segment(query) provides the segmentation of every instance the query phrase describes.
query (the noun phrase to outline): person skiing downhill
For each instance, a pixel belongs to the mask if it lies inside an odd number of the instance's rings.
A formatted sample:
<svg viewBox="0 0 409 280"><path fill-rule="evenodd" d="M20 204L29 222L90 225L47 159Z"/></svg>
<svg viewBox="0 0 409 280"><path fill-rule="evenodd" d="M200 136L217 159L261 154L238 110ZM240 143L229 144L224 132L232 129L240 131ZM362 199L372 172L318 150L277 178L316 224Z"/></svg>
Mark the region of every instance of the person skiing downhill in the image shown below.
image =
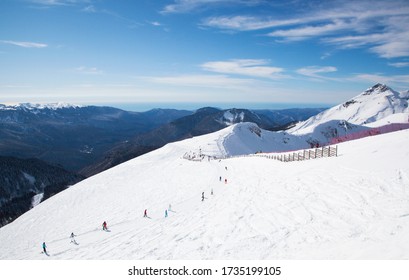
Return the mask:
<svg viewBox="0 0 409 280"><path fill-rule="evenodd" d="M47 247L44 241L42 245L43 251L45 254L48 254L46 249Z"/></svg>
<svg viewBox="0 0 409 280"><path fill-rule="evenodd" d="M165 213L165 218L168 217L168 212L166 208Z"/></svg>
<svg viewBox="0 0 409 280"><path fill-rule="evenodd" d="M105 220L102 225L102 229L106 231L107 229L107 224Z"/></svg>
<svg viewBox="0 0 409 280"><path fill-rule="evenodd" d="M222 177L220 175L219 179L220 183L222 181Z"/></svg>
<svg viewBox="0 0 409 280"><path fill-rule="evenodd" d="M147 209L145 209L144 212L144 216L142 217L148 217L147 214Z"/></svg>
<svg viewBox="0 0 409 280"><path fill-rule="evenodd" d="M202 192L202 201L204 201L204 192Z"/></svg>
<svg viewBox="0 0 409 280"><path fill-rule="evenodd" d="M72 243L76 244L77 243L75 239L75 237L76 235L72 232L70 236L71 240L71 244Z"/></svg>

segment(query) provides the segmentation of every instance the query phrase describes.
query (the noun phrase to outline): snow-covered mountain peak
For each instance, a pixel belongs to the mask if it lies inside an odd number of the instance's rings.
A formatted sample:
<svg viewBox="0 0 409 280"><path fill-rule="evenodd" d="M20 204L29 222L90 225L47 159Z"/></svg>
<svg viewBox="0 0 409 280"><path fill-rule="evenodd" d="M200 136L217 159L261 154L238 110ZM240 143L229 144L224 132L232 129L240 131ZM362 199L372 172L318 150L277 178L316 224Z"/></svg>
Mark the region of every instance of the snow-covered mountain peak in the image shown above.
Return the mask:
<svg viewBox="0 0 409 280"><path fill-rule="evenodd" d="M20 106L29 109L48 109L55 110L65 108L74 108L83 107L80 105L73 104L61 102L56 102L54 103L21 103Z"/></svg>
<svg viewBox="0 0 409 280"><path fill-rule="evenodd" d="M343 120L356 125L363 125L375 122L394 114L402 113L409 114L408 103L409 94L406 92L398 92L383 84L376 84L355 97L339 105L333 107L305 121L298 124L288 132L299 134L311 133L318 126L323 123L334 120Z"/></svg>
<svg viewBox="0 0 409 280"><path fill-rule="evenodd" d="M29 111L45 109L55 110L65 108L79 108L84 106L80 105L79 105L61 102L57 102L53 103L21 103L14 105L8 105L0 104L0 110L24 110Z"/></svg>
<svg viewBox="0 0 409 280"><path fill-rule="evenodd" d="M386 91L392 91L392 89L387 86L387 85L379 83L378 83L373 86L369 88L362 93L362 95L379 94Z"/></svg>

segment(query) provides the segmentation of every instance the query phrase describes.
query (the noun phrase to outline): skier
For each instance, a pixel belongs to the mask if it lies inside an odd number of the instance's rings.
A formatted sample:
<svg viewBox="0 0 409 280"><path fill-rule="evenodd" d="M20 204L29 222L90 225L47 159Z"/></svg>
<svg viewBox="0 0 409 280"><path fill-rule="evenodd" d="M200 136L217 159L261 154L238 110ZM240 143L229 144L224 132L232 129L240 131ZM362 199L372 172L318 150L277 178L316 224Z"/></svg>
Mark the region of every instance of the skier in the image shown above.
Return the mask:
<svg viewBox="0 0 409 280"><path fill-rule="evenodd" d="M213 195L213 187L211 190L211 195Z"/></svg>
<svg viewBox="0 0 409 280"><path fill-rule="evenodd" d="M204 201L204 192L202 192L202 201Z"/></svg>
<svg viewBox="0 0 409 280"><path fill-rule="evenodd" d="M227 179L225 179L225 184L227 184Z"/></svg>
<svg viewBox="0 0 409 280"><path fill-rule="evenodd" d="M145 209L144 212L144 217L148 217L147 214L147 209Z"/></svg>
<svg viewBox="0 0 409 280"><path fill-rule="evenodd" d="M71 243L76 243L75 238L73 237L77 236L72 232L70 236L71 240Z"/></svg>
<svg viewBox="0 0 409 280"><path fill-rule="evenodd" d="M225 166L225 170L227 171L227 166Z"/></svg>
<svg viewBox="0 0 409 280"><path fill-rule="evenodd" d="M171 211L171 204L169 204L168 210Z"/></svg>
<svg viewBox="0 0 409 280"><path fill-rule="evenodd" d="M168 217L168 212L169 211L165 210L165 218Z"/></svg>
<svg viewBox="0 0 409 280"><path fill-rule="evenodd" d="M220 183L222 181L222 177L220 175L219 179Z"/></svg>
<svg viewBox="0 0 409 280"><path fill-rule="evenodd" d="M107 231L107 224L105 220L102 225L102 229L106 231Z"/></svg>
<svg viewBox="0 0 409 280"><path fill-rule="evenodd" d="M46 245L44 241L42 245L43 251L47 256L48 254L46 249L48 247Z"/></svg>

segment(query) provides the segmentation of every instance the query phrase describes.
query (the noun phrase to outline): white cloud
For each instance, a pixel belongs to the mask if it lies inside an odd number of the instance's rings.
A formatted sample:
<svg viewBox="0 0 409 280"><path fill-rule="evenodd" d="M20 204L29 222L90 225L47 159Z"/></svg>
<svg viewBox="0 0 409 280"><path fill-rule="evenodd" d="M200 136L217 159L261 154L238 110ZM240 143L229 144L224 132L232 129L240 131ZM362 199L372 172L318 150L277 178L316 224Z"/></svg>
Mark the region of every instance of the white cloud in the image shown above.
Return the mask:
<svg viewBox="0 0 409 280"><path fill-rule="evenodd" d="M321 25L314 25L304 26L297 28L284 30L280 30L274 31L268 34L269 36L276 37L281 37L285 38L285 41L294 41L303 40L310 37L316 37L332 33L338 31L351 28L351 23L347 23L342 20L335 20L332 22L327 24Z"/></svg>
<svg viewBox="0 0 409 280"><path fill-rule="evenodd" d="M75 69L76 72L82 74L96 75L100 75L103 74L103 71L100 70L95 67L90 67L80 66Z"/></svg>
<svg viewBox="0 0 409 280"><path fill-rule="evenodd" d="M63 2L59 0L32 0L29 2L32 2L36 4L47 5L60 5L64 3L65 2Z"/></svg>
<svg viewBox="0 0 409 280"><path fill-rule="evenodd" d="M224 5L229 4L237 6L238 5L244 5L248 6L255 5L263 1L264 0L174 0L173 4L166 5L161 12L162 14L183 13L191 12L197 9L209 8L212 5Z"/></svg>
<svg viewBox="0 0 409 280"><path fill-rule="evenodd" d="M409 67L409 62L396 62L394 63L388 63L388 65L398 68L400 68Z"/></svg>
<svg viewBox="0 0 409 280"><path fill-rule="evenodd" d="M302 68L296 70L297 73L308 77L320 80L334 80L334 78L327 77L320 75L322 74L334 72L338 71L337 70L337 68L332 66L326 66L322 67L318 66L311 66Z"/></svg>
<svg viewBox="0 0 409 280"><path fill-rule="evenodd" d="M297 41L316 38L322 43L333 45L340 49L355 48L365 48L383 58L389 58L409 56L409 6L405 0L393 0L391 1L332 1L324 2L318 7L314 9L306 9L302 12L296 11L291 15L285 17L281 15L262 16L242 15L209 17L201 22L202 26L234 31L250 31L272 29L266 35L277 38L277 42L286 42ZM294 2L289 1L288 9L295 7Z"/></svg>
<svg viewBox="0 0 409 280"><path fill-rule="evenodd" d="M175 2L164 7L161 13L185 13L204 5L209 5L209 4L221 2L221 0L175 0Z"/></svg>
<svg viewBox="0 0 409 280"><path fill-rule="evenodd" d="M203 70L214 72L226 74L231 74L248 76L255 77L269 78L272 79L283 78L284 76L282 73L284 70L278 67L264 66L268 64L268 60L259 59L235 59L237 60L219 61L215 61L203 63L201 66Z"/></svg>
<svg viewBox="0 0 409 280"><path fill-rule="evenodd" d="M330 52L326 52L322 54L320 58L322 60L326 59L331 56L332 56L332 53Z"/></svg>
<svg viewBox="0 0 409 280"><path fill-rule="evenodd" d="M82 12L91 13L95 13L97 12L96 8L92 5L90 5L82 9Z"/></svg>
<svg viewBox="0 0 409 280"><path fill-rule="evenodd" d="M184 88L189 87L196 91L212 89L224 91L242 92L240 93L270 92L273 79L275 83L278 78L288 77L282 74L283 70L282 68L267 66L269 61L261 59L235 59L237 60L217 61L206 62L200 65L201 69L205 71L217 73L219 74L186 74L167 76L142 76L137 79L151 84L162 85L170 85L176 88ZM259 79L261 78L268 78L266 79Z"/></svg>
<svg viewBox="0 0 409 280"><path fill-rule="evenodd" d="M344 36L331 38L323 39L323 42L330 44L336 45L340 47L345 49L363 47L363 46L384 40L385 36L386 35L378 34L370 34L370 35L348 36Z"/></svg>
<svg viewBox="0 0 409 280"><path fill-rule="evenodd" d="M16 41L2 40L1 43L13 45L26 48L44 48L48 46L47 44L41 43L32 42L20 41Z"/></svg>
<svg viewBox="0 0 409 280"><path fill-rule="evenodd" d="M147 22L150 24L154 26L157 26L158 27L163 25L159 22L157 21L150 21L152 22Z"/></svg>
<svg viewBox="0 0 409 280"><path fill-rule="evenodd" d="M89 0L26 0L28 1L36 4L48 6L69 5L77 4L82 3L88 3L91 1Z"/></svg>
<svg viewBox="0 0 409 280"><path fill-rule="evenodd" d="M277 20L265 19L253 16L220 16L218 17L213 17L207 18L202 21L202 25L205 26L223 29L241 31L247 31L264 29L282 26L286 26L301 23L301 20L299 19Z"/></svg>
<svg viewBox="0 0 409 280"><path fill-rule="evenodd" d="M404 57L409 56L409 31L403 32L397 32L388 32L380 34L372 34L357 36L347 36L335 38L328 39L322 40L327 43L333 44L345 49L352 48L356 48L369 46L369 51L373 52L384 58L389 58Z"/></svg>
<svg viewBox="0 0 409 280"><path fill-rule="evenodd" d="M354 48L367 47L369 51L375 53L379 56L385 58L405 57L409 55L409 5L408 8L394 9L386 10L382 15L374 11L371 18L368 12L365 17L371 19L366 22L368 25L372 25L370 29L365 32L355 32L351 30L351 35L346 36L342 35L335 36L331 38L327 38L323 39L323 42L336 45L341 48ZM378 18L374 17L378 14ZM360 25L356 24L357 28Z"/></svg>
<svg viewBox="0 0 409 280"><path fill-rule="evenodd" d="M408 36L401 41L384 42L380 42L380 44L374 47L370 48L371 51L377 53L380 57L387 58L405 57L409 56L409 36L409 32L407 32L406 36Z"/></svg>

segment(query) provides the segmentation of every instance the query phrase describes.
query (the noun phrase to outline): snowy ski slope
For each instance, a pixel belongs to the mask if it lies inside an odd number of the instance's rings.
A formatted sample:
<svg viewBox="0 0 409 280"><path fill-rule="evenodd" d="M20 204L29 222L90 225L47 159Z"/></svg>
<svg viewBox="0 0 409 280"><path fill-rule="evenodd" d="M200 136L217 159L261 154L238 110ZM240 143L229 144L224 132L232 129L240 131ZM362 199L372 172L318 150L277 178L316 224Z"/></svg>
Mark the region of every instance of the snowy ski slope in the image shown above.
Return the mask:
<svg viewBox="0 0 409 280"><path fill-rule="evenodd" d="M234 158L223 160L190 161L182 158L185 153L202 153L212 155L225 155L242 145L242 138L248 144L260 140L256 133L248 134L251 123L232 126L218 132L170 144L87 179L43 202L10 224L0 229L0 259L222 259L409 259L409 245L409 130L365 138L339 144L339 157L287 163L255 157ZM40 253L43 240L47 244L50 257ZM70 233L75 232L78 245L70 243ZM107 221L109 232L102 231L102 221ZM170 204L172 209L166 219L164 213ZM201 192L205 192L205 201L201 201ZM149 218L142 218L146 208Z"/></svg>

